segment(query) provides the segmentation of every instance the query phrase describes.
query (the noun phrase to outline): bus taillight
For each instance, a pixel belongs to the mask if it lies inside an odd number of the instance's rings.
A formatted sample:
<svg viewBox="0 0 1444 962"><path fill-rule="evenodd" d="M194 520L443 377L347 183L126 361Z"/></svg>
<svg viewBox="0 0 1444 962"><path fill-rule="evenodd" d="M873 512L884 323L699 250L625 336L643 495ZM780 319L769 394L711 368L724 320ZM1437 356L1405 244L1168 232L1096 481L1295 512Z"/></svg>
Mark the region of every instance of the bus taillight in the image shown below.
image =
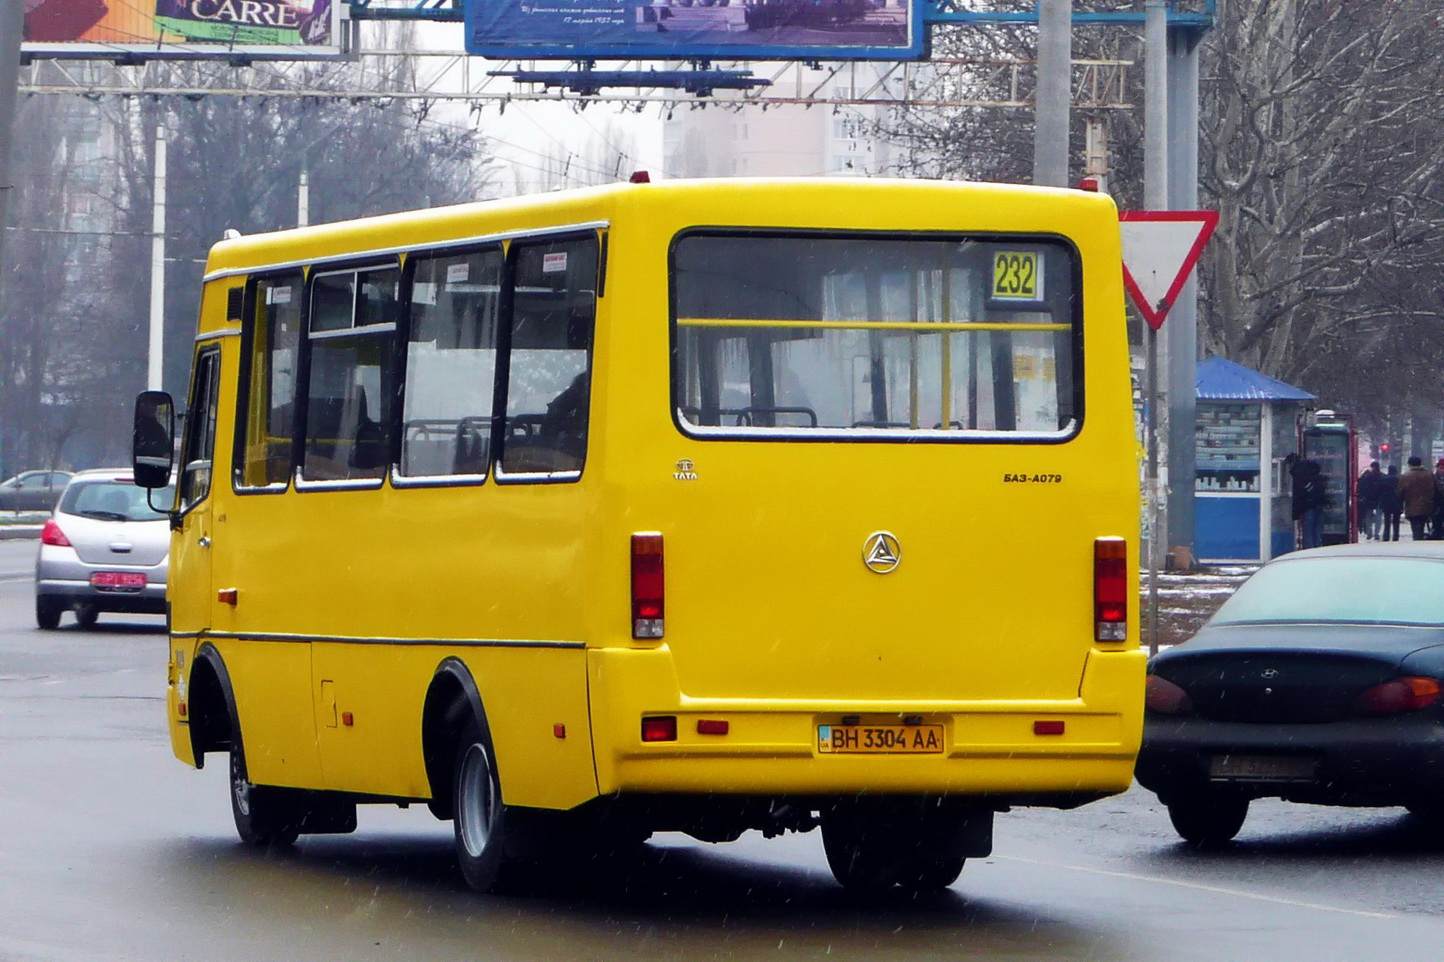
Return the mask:
<svg viewBox="0 0 1444 962"><path fill-rule="evenodd" d="M1095 540L1094 562L1095 640L1109 642L1126 641L1128 636L1127 615L1128 606L1127 545L1123 538L1109 537Z"/></svg>
<svg viewBox="0 0 1444 962"><path fill-rule="evenodd" d="M631 592L633 635L634 639L658 639L664 636L664 581L663 538L660 533L633 533L631 540Z"/></svg>

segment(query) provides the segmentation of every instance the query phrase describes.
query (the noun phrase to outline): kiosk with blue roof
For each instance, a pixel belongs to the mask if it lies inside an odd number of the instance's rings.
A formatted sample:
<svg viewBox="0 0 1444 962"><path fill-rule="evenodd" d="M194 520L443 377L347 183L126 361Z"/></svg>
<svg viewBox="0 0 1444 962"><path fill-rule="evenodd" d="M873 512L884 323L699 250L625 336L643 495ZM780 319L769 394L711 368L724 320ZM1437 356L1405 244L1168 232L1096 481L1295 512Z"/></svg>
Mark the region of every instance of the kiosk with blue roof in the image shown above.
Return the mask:
<svg viewBox="0 0 1444 962"><path fill-rule="evenodd" d="M1295 547L1290 482L1283 460L1298 449L1298 415L1313 405L1315 395L1217 356L1199 361L1196 370L1197 409L1195 495L1195 556L1202 562L1259 562L1290 551Z"/></svg>

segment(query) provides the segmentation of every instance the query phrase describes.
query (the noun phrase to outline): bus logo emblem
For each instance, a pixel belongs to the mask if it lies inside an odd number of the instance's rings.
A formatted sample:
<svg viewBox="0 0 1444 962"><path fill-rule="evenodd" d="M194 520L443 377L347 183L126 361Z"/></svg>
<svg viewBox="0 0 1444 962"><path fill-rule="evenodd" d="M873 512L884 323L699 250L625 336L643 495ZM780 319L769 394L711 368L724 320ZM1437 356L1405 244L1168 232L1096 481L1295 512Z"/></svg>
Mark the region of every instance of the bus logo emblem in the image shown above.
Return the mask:
<svg viewBox="0 0 1444 962"><path fill-rule="evenodd" d="M897 538L889 532L879 531L868 536L864 543L863 560L867 568L875 573L884 574L891 573L899 566L901 558L900 545Z"/></svg>
<svg viewBox="0 0 1444 962"><path fill-rule="evenodd" d="M697 481L698 477L695 471L695 463L690 459L683 458L677 461L673 475L674 479L680 481Z"/></svg>

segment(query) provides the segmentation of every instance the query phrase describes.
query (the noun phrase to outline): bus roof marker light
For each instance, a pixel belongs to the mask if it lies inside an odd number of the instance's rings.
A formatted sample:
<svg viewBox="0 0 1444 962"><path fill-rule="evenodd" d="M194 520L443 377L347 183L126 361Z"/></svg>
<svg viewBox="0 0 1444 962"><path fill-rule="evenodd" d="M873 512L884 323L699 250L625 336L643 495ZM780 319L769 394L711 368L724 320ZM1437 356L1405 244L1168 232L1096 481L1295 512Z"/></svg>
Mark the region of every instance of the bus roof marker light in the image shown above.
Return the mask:
<svg viewBox="0 0 1444 962"><path fill-rule="evenodd" d="M631 536L631 584L632 638L654 640L664 637L665 584L662 534L656 532L639 532Z"/></svg>
<svg viewBox="0 0 1444 962"><path fill-rule="evenodd" d="M649 172L644 170L633 171L629 178L629 182L633 184L650 184L650 178Z"/></svg>
<svg viewBox="0 0 1444 962"><path fill-rule="evenodd" d="M1125 642L1128 637L1127 613L1128 609L1127 544L1124 539L1116 537L1097 538L1094 545L1095 638L1098 642Z"/></svg>

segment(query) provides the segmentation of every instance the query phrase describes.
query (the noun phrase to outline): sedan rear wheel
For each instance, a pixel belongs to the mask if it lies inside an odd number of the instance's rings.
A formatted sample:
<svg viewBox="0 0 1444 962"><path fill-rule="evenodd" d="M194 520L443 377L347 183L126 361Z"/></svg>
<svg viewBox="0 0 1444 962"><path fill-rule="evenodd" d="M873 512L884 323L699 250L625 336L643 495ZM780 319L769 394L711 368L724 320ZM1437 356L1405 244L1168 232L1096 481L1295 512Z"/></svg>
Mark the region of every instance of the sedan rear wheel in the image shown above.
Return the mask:
<svg viewBox="0 0 1444 962"><path fill-rule="evenodd" d="M1245 821L1250 803L1246 797L1208 792L1181 799L1175 799L1167 803L1170 819L1177 833L1188 843L1199 848L1215 848L1225 845L1237 835Z"/></svg>
<svg viewBox="0 0 1444 962"><path fill-rule="evenodd" d="M36 600L36 619L38 627L44 630L52 630L57 629L65 606L56 599L37 595Z"/></svg>
<svg viewBox="0 0 1444 962"><path fill-rule="evenodd" d="M78 606L75 610L76 618L79 625L82 629L89 630L94 628L97 622L99 611L94 605L86 604Z"/></svg>

